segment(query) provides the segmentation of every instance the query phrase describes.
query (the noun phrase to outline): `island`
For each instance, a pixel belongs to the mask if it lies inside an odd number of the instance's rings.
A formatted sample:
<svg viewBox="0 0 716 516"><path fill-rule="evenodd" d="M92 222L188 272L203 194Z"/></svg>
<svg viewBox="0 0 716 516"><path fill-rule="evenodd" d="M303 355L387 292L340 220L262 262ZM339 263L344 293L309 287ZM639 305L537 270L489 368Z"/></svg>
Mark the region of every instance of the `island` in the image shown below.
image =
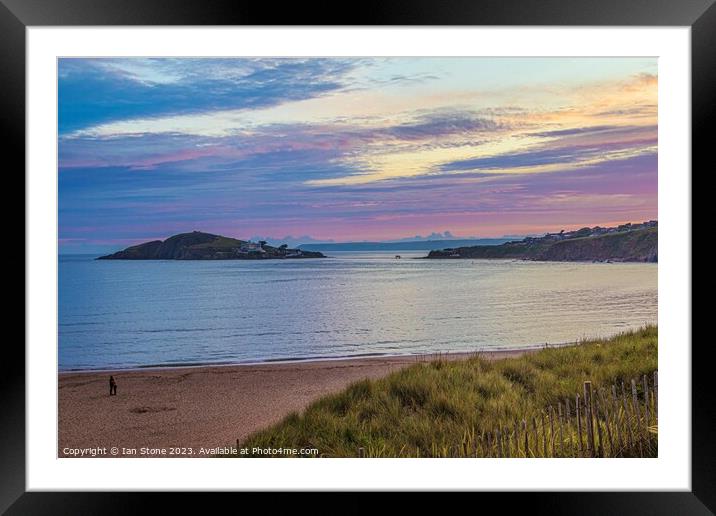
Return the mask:
<svg viewBox="0 0 716 516"><path fill-rule="evenodd" d="M521 240L508 242L500 245L462 247L430 251L426 258L435 259L518 259L538 261L582 261L605 262L657 262L658 250L658 221L649 221L637 224L628 223L615 227L585 227L571 232L548 233L540 237L527 237Z"/></svg>
<svg viewBox="0 0 716 516"><path fill-rule="evenodd" d="M278 247L269 246L265 241L253 242L197 231L172 236L163 241L159 240L152 241L129 247L121 251L97 258L99 260L252 260L326 258L321 252L298 249L291 249L285 244Z"/></svg>

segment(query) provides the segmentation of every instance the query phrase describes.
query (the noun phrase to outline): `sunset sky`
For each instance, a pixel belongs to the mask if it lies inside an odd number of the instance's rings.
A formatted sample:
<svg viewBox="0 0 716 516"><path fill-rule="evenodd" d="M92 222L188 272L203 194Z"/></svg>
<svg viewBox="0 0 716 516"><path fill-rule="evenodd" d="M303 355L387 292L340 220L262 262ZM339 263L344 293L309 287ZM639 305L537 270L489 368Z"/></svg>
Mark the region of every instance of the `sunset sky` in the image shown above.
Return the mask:
<svg viewBox="0 0 716 516"><path fill-rule="evenodd" d="M58 64L59 222L60 252L101 252L196 229L246 239L256 236L340 241L391 240L448 231L457 237L537 234L562 229L657 219L657 60L652 58L506 58L132 59L61 59Z"/></svg>

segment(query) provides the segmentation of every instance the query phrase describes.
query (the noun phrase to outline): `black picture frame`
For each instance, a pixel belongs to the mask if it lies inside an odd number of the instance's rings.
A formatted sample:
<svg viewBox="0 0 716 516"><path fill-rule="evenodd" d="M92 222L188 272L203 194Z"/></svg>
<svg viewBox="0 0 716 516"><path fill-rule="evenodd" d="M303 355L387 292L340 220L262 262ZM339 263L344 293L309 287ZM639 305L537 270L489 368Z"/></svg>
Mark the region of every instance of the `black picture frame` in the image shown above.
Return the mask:
<svg viewBox="0 0 716 516"><path fill-rule="evenodd" d="M708 172L713 166L709 127L716 107L716 7L713 0L467 0L433 1L365 0L352 8L347 3L266 3L207 0L200 2L173 2L157 0L0 0L0 68L2 72L0 102L0 123L7 179L25 166L25 31L28 26L137 25L474 25L587 26L690 26L692 41L692 168ZM709 344L692 347L692 492L527 493L503 495L487 493L482 497L500 497L499 504L504 509L516 504L529 506L529 510L554 514L710 514L716 511L716 467L711 425L715 418L710 379L712 366L707 357ZM10 515L47 514L122 514L142 512L157 495L130 493L51 493L25 492L25 354L18 339L6 339L0 366L1 415L0 420L0 511ZM173 511L171 506L192 507L186 495L177 493L162 497L163 512ZM15 253L8 264L15 270L26 267ZM5 220L17 220L16 209ZM24 189L24 181L14 190Z"/></svg>

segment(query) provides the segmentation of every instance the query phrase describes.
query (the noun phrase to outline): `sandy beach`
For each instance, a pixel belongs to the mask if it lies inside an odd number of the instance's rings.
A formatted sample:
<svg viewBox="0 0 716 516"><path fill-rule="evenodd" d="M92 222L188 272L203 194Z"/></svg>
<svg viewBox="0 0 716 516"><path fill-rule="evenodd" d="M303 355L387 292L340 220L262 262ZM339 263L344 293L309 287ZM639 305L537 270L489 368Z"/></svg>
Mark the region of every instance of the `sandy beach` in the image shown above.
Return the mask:
<svg viewBox="0 0 716 516"><path fill-rule="evenodd" d="M58 383L58 457L76 456L78 449L110 448L127 449L182 447L197 449L234 445L252 433L276 422L293 411L300 411L317 398L340 390L355 381L366 378L377 378L417 362L433 359L436 355L385 357L247 365L216 366L93 372L60 372ZM526 350L481 353L482 358L497 359L524 354ZM109 375L114 375L118 387L117 396L109 396ZM442 354L441 358L451 360L466 359L474 354Z"/></svg>

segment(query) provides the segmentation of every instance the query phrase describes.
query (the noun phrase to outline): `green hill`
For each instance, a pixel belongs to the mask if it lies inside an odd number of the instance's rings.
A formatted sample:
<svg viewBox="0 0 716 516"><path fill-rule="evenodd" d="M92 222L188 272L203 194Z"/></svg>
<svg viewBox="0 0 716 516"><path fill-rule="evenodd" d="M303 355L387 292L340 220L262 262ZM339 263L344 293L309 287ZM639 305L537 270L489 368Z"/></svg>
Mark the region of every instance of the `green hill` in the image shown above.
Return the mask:
<svg viewBox="0 0 716 516"><path fill-rule="evenodd" d="M157 240L129 247L121 251L97 258L103 260L222 260L226 259L243 260L314 258L321 258L325 256L321 253L288 248L287 246L273 247L263 243L253 243L219 235L196 231L189 233L184 233L172 236L163 241Z"/></svg>
<svg viewBox="0 0 716 516"><path fill-rule="evenodd" d="M542 261L610 261L633 262L658 262L658 226L654 223L645 223L638 225L625 225L618 228L586 228L568 233L553 233L538 238L532 237L495 246L473 246L431 251L427 258L436 259L519 259Z"/></svg>
<svg viewBox="0 0 716 516"><path fill-rule="evenodd" d="M576 261L585 260L643 262L657 262L658 248L658 228L649 228L640 230L567 240L555 243L542 251L535 259L555 261Z"/></svg>

